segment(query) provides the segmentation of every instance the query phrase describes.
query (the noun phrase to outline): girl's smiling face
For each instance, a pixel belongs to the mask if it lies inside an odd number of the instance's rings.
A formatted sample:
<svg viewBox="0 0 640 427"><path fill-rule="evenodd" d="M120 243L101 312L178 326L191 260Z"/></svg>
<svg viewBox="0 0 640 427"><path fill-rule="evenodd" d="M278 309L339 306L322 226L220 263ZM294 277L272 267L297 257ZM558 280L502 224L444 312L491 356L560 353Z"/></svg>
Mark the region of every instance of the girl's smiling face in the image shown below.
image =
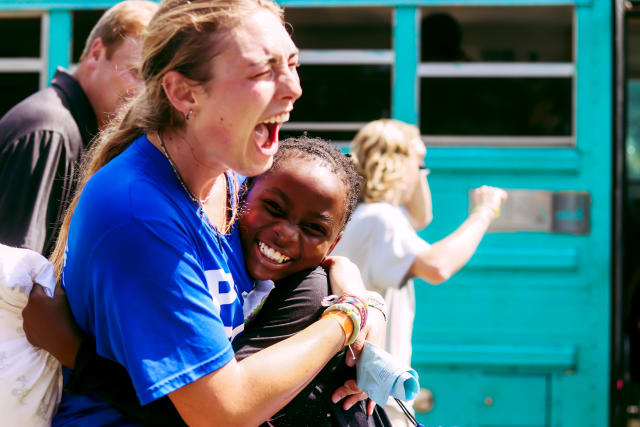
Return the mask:
<svg viewBox="0 0 640 427"><path fill-rule="evenodd" d="M256 179L247 195L243 211L239 219L239 226L246 266L250 275L256 280L278 280L300 271L318 266L330 252L338 241L343 225L346 191L344 183L319 159L306 159L293 156L282 161L278 166Z"/></svg>

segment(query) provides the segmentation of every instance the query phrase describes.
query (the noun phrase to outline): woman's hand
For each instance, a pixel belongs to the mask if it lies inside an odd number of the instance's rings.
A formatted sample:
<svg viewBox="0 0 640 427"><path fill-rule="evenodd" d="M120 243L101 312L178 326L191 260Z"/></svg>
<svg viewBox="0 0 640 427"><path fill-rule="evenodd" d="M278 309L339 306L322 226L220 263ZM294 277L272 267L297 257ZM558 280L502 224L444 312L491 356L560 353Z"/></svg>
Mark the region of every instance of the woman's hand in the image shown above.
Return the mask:
<svg viewBox="0 0 640 427"><path fill-rule="evenodd" d="M57 285L53 298L48 297L40 285L34 284L27 304L22 312L23 320L23 327L28 341L33 345L49 352L67 367L73 368L75 364L75 359L82 340L81 334L75 323L64 290Z"/></svg>
<svg viewBox="0 0 640 427"><path fill-rule="evenodd" d="M419 170L417 174L417 181L414 185L414 190L403 204L408 214L410 223L415 230L420 230L428 226L433 219L432 201L430 189L427 177L429 170Z"/></svg>
<svg viewBox="0 0 640 427"><path fill-rule="evenodd" d="M476 210L485 210L491 213L490 219L496 219L499 215L500 209L507 198L507 193L502 189L485 185L474 190L473 195L474 203L475 201Z"/></svg>

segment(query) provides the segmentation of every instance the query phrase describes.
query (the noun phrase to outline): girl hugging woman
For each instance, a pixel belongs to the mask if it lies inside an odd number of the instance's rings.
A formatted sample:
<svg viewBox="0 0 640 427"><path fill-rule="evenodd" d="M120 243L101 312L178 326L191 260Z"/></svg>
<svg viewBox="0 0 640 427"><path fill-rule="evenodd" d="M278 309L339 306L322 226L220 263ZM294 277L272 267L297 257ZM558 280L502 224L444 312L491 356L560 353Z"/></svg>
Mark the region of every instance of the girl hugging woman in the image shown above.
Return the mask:
<svg viewBox="0 0 640 427"><path fill-rule="evenodd" d="M320 265L334 248L358 201L361 179L350 160L330 144L319 139L300 137L282 141L271 168L267 172L247 180L242 191L238 228L247 273L256 281L274 281L275 285L253 318L245 323L244 331L232 339L236 359L240 361L296 334L320 318L326 307L321 304L331 292L327 275ZM346 351L342 350L325 367L290 403L267 421L273 426L389 425L386 416L379 407L367 410L355 385L355 369L345 364ZM94 339L85 338L77 354L54 354L61 360L75 360L75 369L66 389L75 394L95 393L115 407L131 421L146 425L175 425L183 422L168 398L162 398L142 407L136 396L128 374L121 365L96 355ZM60 324L54 331L71 328L58 319L47 319L48 323ZM375 308L370 308L369 315L380 315ZM37 343L47 349L47 343Z"/></svg>

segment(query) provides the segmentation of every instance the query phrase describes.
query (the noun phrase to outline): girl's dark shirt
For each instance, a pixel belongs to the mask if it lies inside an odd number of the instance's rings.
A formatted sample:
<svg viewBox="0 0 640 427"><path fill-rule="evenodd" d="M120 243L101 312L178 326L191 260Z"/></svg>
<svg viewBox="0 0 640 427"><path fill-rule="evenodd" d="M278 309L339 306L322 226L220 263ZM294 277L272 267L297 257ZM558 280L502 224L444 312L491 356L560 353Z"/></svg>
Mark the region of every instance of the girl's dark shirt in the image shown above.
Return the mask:
<svg viewBox="0 0 640 427"><path fill-rule="evenodd" d="M254 319L246 326L243 334L234 340L233 345L237 361L241 360L291 336L315 322L323 312L322 300L331 293L325 270L319 267L313 270L302 271L275 283L275 287ZM84 340L76 358L75 368L65 390L73 394L95 393L120 411L132 421L140 425L159 426L185 425L167 395L142 407L139 402L129 376L124 367L116 362L96 356L95 342L89 338ZM295 426L391 426L390 422L382 409L377 406L373 416L367 417L364 402L360 402L347 411L342 409L341 402L333 404L330 399L332 393L348 379L355 378L355 368L347 367L344 360L346 352L342 350L330 360L320 373L287 405L271 418L270 424L278 427Z"/></svg>

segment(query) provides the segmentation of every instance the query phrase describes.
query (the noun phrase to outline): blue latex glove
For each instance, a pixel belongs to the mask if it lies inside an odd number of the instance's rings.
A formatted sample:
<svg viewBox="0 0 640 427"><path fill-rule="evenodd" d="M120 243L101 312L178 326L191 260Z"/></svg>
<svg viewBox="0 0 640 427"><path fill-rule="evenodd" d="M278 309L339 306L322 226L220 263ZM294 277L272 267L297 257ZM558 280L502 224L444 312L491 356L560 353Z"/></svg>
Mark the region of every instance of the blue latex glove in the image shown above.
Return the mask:
<svg viewBox="0 0 640 427"><path fill-rule="evenodd" d="M384 407L390 395L404 401L412 400L417 396L419 389L418 375L416 371L407 366L403 366L388 353L370 342L366 342L357 365L357 384L359 388L368 394L368 396L380 406Z"/></svg>

